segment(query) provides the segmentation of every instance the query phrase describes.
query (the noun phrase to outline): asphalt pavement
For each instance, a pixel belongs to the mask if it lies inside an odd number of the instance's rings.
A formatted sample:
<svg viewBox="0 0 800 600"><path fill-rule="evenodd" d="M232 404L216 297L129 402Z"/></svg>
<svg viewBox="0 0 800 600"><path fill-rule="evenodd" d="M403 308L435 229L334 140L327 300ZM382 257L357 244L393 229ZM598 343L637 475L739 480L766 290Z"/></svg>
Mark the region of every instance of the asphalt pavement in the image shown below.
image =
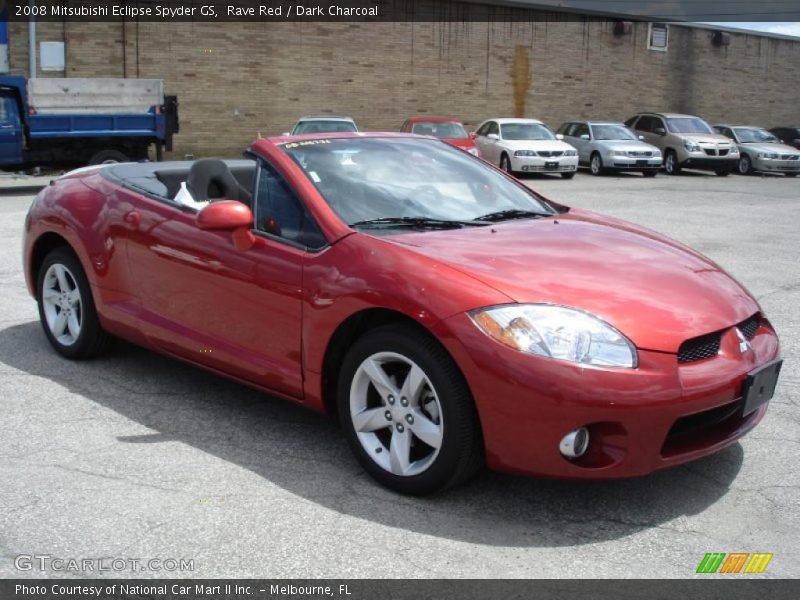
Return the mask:
<svg viewBox="0 0 800 600"><path fill-rule="evenodd" d="M542 480L485 472L473 482L435 497L415 500L379 488L357 465L335 425L322 417L214 375L123 343L108 356L87 363L62 360L48 345L38 323L36 307L25 288L21 268L21 229L32 196L0 196L0 282L3 306L0 327L0 577L82 576L191 577L691 577L706 552L773 552L765 577L800 577L798 470L800 359L800 181L781 178L702 175L595 177L582 173L570 181L546 176L525 181L555 200L628 219L681 240L716 260L754 293L781 336L785 364L776 395L762 424L746 438L714 456L646 477L623 481L581 482ZM103 572L55 570L51 559L185 560L185 570L167 570L152 563ZM49 559L19 562L18 556L45 556Z"/></svg>

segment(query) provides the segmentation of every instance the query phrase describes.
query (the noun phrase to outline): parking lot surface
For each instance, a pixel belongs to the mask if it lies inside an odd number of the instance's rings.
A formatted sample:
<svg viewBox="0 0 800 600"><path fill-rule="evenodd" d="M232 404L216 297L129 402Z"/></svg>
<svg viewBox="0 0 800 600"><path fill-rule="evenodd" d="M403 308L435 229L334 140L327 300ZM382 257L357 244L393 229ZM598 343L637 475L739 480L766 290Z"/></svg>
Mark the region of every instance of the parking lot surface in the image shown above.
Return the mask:
<svg viewBox="0 0 800 600"><path fill-rule="evenodd" d="M282 577L691 577L706 552L774 552L764 577L800 577L798 469L800 377L800 181L775 177L721 177L697 174L649 179L634 175L596 178L582 173L569 182L552 176L524 180L557 201L628 219L674 237L716 260L754 293L781 336L785 366L765 421L741 442L703 460L634 480L594 482L536 480L486 472L469 484L428 499L402 497L378 487L356 464L334 422L211 374L130 345L120 344L107 357L84 363L64 361L49 347L38 323L36 305L26 292L21 271L21 228L31 197L0 196L0 276L3 304L0 333L0 577L99 575L95 572L17 571L13 557L25 554L66 558L192 559L194 571L174 572L153 569L99 573L113 576Z"/></svg>

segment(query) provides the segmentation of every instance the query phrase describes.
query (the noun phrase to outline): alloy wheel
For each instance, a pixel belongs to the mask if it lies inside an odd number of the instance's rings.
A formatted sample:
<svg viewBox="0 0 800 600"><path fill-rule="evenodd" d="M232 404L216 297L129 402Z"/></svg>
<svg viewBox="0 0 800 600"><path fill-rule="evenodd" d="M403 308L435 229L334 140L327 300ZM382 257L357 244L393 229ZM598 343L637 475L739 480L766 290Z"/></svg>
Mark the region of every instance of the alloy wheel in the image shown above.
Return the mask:
<svg viewBox="0 0 800 600"><path fill-rule="evenodd" d="M602 164L600 156L598 154L594 154L591 159L590 166L591 173L594 175L600 175L602 168Z"/></svg>
<svg viewBox="0 0 800 600"><path fill-rule="evenodd" d="M83 317L83 308L81 295L74 275L64 264L54 263L48 268L43 279L41 294L46 323L53 337L61 344L65 346L71 346L76 342L81 333Z"/></svg>
<svg viewBox="0 0 800 600"><path fill-rule="evenodd" d="M443 413L439 398L428 376L414 361L398 353L390 352L378 352L366 358L358 367L352 380L349 399L350 415L356 435L366 454L383 469L397 476L409 477L423 473L434 463L442 446L444 429Z"/></svg>

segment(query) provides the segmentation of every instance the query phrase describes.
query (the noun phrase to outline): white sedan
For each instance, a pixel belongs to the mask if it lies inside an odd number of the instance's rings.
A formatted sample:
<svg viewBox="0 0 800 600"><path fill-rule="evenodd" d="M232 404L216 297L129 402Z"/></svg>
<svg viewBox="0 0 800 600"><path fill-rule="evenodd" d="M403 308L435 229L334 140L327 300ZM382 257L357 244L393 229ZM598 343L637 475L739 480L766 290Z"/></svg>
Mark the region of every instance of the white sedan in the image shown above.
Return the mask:
<svg viewBox="0 0 800 600"><path fill-rule="evenodd" d="M578 156L575 148L559 139L543 122L533 119L505 118L497 118L484 121L477 129L475 135L475 142L484 158L510 173L560 173L563 178L568 179L574 177L578 167Z"/></svg>

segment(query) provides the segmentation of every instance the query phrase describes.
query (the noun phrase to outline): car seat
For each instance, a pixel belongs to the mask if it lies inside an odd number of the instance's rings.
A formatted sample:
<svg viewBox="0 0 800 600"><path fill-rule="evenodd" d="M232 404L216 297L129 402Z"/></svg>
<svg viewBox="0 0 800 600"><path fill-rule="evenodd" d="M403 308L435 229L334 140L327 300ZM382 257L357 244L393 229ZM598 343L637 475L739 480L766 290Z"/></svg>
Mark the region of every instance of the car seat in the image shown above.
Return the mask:
<svg viewBox="0 0 800 600"><path fill-rule="evenodd" d="M251 193L240 185L224 161L217 159L200 159L193 163L189 172L186 184L187 189L195 201L238 200L250 206L251 202Z"/></svg>

